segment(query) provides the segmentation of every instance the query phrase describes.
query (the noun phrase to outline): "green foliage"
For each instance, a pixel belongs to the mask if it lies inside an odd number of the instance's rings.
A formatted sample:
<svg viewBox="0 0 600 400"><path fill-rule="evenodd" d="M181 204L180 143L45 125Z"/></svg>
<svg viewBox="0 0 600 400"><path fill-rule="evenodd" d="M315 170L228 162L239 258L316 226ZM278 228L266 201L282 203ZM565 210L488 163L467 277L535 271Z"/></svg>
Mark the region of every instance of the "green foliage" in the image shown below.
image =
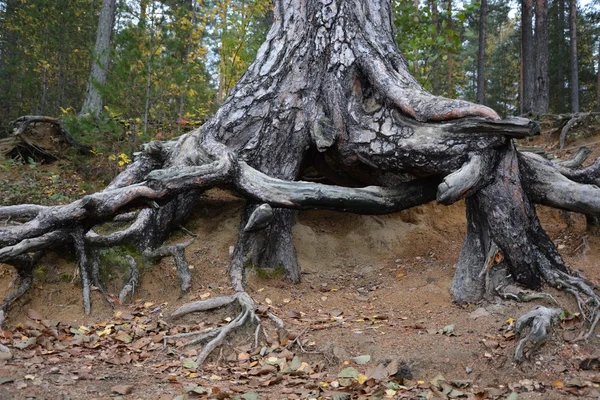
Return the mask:
<svg viewBox="0 0 600 400"><path fill-rule="evenodd" d="M457 88L465 84L465 58L461 57L463 52L463 44L468 39L477 39L477 32L469 28L467 21L478 11L478 4L463 2L462 7L449 13L445 2L424 2L416 9L414 5L414 0L395 0L393 3L398 45L400 50L404 55L415 78L427 89L437 94L444 95L451 95L457 92ZM471 56L467 54L466 61L472 60Z"/></svg>

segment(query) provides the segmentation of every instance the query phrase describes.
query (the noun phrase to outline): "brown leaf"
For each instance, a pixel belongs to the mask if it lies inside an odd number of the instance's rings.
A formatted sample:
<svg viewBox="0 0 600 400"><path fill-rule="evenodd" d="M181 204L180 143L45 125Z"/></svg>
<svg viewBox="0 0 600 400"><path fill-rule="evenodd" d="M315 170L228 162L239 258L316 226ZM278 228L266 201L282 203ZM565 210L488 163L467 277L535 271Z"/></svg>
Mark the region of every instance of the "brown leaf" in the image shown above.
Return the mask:
<svg viewBox="0 0 600 400"><path fill-rule="evenodd" d="M301 314L298 311L290 310L286 312L286 315L290 318L298 319L301 318Z"/></svg>
<svg viewBox="0 0 600 400"><path fill-rule="evenodd" d="M111 388L111 392L123 395L131 394L133 391L133 385L116 385Z"/></svg>
<svg viewBox="0 0 600 400"><path fill-rule="evenodd" d="M40 313L33 309L29 309L27 313L28 317L33 320L38 321L40 321L44 319L44 318Z"/></svg>

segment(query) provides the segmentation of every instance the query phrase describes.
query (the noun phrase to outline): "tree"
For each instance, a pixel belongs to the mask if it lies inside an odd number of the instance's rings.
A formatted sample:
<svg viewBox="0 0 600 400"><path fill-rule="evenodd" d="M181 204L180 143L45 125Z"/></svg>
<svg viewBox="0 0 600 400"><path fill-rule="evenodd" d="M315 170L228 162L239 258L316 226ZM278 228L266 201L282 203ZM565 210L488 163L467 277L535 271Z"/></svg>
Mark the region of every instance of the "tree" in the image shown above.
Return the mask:
<svg viewBox="0 0 600 400"><path fill-rule="evenodd" d="M484 104L485 100L485 63L486 41L487 6L487 0L481 0L480 12L479 40L477 74L477 103Z"/></svg>
<svg viewBox="0 0 600 400"><path fill-rule="evenodd" d="M435 96L423 89L410 74L407 62L396 48L390 0L351 1L275 0L273 25L254 61L229 94L214 117L198 129L170 141L156 141L146 144L133 163L103 190L65 206L53 207L22 205L0 208L0 218L23 221L0 229L0 261L15 266L22 283L4 300L3 311L32 285L34 265L45 252L65 245L74 248L81 277L85 311L90 312L90 285L102 288L97 258L97 249L130 242L150 258L172 253L176 258L183 291L189 289L189 275L182 249L186 244L159 248L168 233L178 227L192 212L202 191L215 186L231 188L248 200L229 272L234 295L184 305L174 316L239 303L242 311L232 322L206 335L199 332L199 340L211 340L198 355L199 363L234 329L248 322L260 323L251 298L244 290L245 268L284 268L287 279L295 283L301 278L291 234L295 209L324 208L371 214L389 213L434 200L447 205L466 197L468 229L451 290L457 302L476 302L488 294L520 298L519 292L510 292L510 282L538 290L544 282L577 295L586 319L597 323L600 298L584 278L571 273L537 219L534 202L593 215L600 215L600 188L586 183L598 182L597 164L580 170L581 157L561 165L515 149L512 139L538 133L537 124L525 119L500 120L494 111L482 105ZM519 322L519 326L535 321L535 329L516 348L522 350L527 340L542 340L555 310L539 308ZM93 227L116 216L135 220L123 230L104 235L95 232ZM329 184L296 181L309 164L329 179ZM139 208L137 215L124 212ZM281 326L275 315L267 315Z"/></svg>
<svg viewBox="0 0 600 400"><path fill-rule="evenodd" d="M86 96L81 109L81 114L89 114L96 117L101 114L103 104L100 89L105 85L108 72L108 68L110 60L110 49L116 9L116 0L103 0L99 17L92 63L91 70L86 91Z"/></svg>
<svg viewBox="0 0 600 400"><path fill-rule="evenodd" d="M534 113L541 114L545 114L548 112L549 102L548 59L548 0L536 0L535 13L535 66L534 89L533 104L532 109Z"/></svg>
<svg viewBox="0 0 600 400"><path fill-rule="evenodd" d="M579 88L578 65L577 42L577 0L569 0L569 22L570 54L570 77L571 99L571 112L575 113L579 112Z"/></svg>
<svg viewBox="0 0 600 400"><path fill-rule="evenodd" d="M533 19L533 0L522 0L521 14L521 31L522 75L522 80L521 89L522 93L521 100L521 114L531 113L533 106L535 62L534 57L532 17Z"/></svg>

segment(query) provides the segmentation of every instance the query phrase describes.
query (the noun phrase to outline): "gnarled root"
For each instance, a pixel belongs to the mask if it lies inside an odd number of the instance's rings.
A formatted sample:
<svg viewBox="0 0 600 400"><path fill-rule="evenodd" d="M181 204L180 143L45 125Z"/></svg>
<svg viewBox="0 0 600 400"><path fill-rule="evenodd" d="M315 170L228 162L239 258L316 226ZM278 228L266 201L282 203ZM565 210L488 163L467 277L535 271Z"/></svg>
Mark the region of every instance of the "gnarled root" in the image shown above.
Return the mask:
<svg viewBox="0 0 600 400"><path fill-rule="evenodd" d="M208 341L197 356L197 363L202 364L206 359L217 347L221 345L227 336L236 329L247 323L256 324L255 339L255 346L258 346L258 341L260 333L261 321L255 311L255 304L252 298L245 292L239 292L234 295L205 300L187 304L181 307L172 314L171 318L176 319L193 312L207 311L226 306L237 302L240 308L239 314L227 324L218 328L213 328L201 331L168 336L163 339L167 340L177 338L188 338L189 340L184 346L191 346ZM275 316L275 320L281 324L278 328L282 328L283 323Z"/></svg>
<svg viewBox="0 0 600 400"><path fill-rule="evenodd" d="M155 250L146 250L142 253L143 257L151 261L155 261L170 255L174 257L175 262L178 275L180 279L181 287L182 292L187 292L191 286L191 276L188 264L185 255L185 248L192 244L193 240L182 243L174 245L161 247Z"/></svg>
<svg viewBox="0 0 600 400"><path fill-rule="evenodd" d="M529 332L518 341L515 351L515 361L520 362L522 361L526 345L531 345L527 353L530 355L542 345L546 341L548 334L548 330L552 325L552 321L560 316L561 310L557 308L549 308L541 306L537 306L536 308L520 317L517 321L515 327L515 332L521 336L526 327L530 327Z"/></svg>
<svg viewBox="0 0 600 400"><path fill-rule="evenodd" d="M120 299L121 304L125 303L127 295L131 293L131 299L133 303L136 288L139 284L139 272L134 258L129 255L126 255L126 258L129 264L130 271L129 278L127 282L124 286L119 296L119 301Z"/></svg>

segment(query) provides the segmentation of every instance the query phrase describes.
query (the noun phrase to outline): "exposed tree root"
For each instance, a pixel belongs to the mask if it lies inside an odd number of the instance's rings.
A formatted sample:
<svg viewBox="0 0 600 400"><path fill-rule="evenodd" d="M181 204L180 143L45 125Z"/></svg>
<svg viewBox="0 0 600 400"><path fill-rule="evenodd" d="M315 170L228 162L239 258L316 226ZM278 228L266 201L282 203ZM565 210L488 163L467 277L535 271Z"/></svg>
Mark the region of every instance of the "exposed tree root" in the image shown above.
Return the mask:
<svg viewBox="0 0 600 400"><path fill-rule="evenodd" d="M129 264L130 272L129 277L127 282L124 286L119 296L121 304L125 303L127 295L131 293L131 298L132 302L134 301L135 291L139 284L139 272L134 258L129 255L125 255Z"/></svg>
<svg viewBox="0 0 600 400"><path fill-rule="evenodd" d="M547 339L549 329L552 325L552 321L560 316L561 310L556 308L550 308L539 306L520 317L517 321L515 327L515 332L522 337L525 327L531 328L528 333L518 341L515 351L515 361L522 362L526 345L531 345L528 351L529 356L536 351Z"/></svg>
<svg viewBox="0 0 600 400"><path fill-rule="evenodd" d="M187 292L191 286L191 276L188 264L185 255L185 248L193 243L193 238L192 240L182 243L174 245L161 247L155 250L145 250L142 254L143 257L151 261L156 261L162 258L170 255L174 258L178 275L180 280L182 292Z"/></svg>
<svg viewBox="0 0 600 400"><path fill-rule="evenodd" d="M590 116L590 113L575 113L570 116L570 119L568 119L563 127L562 127L559 139L559 143L560 149L563 149L565 144L566 138L571 128L576 124L586 117Z"/></svg>
<svg viewBox="0 0 600 400"><path fill-rule="evenodd" d="M241 310L238 315L224 326L201 331L169 336L165 337L165 340L176 338L188 338L189 340L184 346L192 346L203 342L208 341L203 347L197 357L198 364L202 364L213 351L222 344L226 337L236 329L247 323L256 324L255 337L255 346L258 346L258 340L260 332L261 322L255 311L255 304L251 297L245 292L239 292L234 295L205 300L184 305L174 312L171 316L174 320L192 312L207 311L226 306L237 302ZM282 325L281 320L273 316Z"/></svg>
<svg viewBox="0 0 600 400"><path fill-rule="evenodd" d="M60 119L44 116L23 116L10 123L14 128L13 136L0 140L0 155L6 155L15 153L20 153L24 149L29 153L33 153L53 160L58 158L60 152L56 148L56 142L63 142L73 147L83 154L90 153L91 147L81 143L71 136ZM48 124L56 127L58 133L53 137L41 137L38 135L27 135L29 126L36 124Z"/></svg>

